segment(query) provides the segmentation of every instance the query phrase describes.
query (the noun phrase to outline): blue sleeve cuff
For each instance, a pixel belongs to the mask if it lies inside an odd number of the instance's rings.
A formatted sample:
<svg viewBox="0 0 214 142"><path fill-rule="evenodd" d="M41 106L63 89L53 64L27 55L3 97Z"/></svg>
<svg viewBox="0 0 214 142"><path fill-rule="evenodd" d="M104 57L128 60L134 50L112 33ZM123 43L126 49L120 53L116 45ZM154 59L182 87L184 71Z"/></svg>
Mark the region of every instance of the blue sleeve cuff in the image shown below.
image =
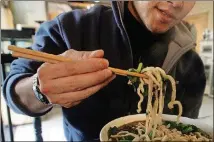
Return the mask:
<svg viewBox="0 0 214 142"><path fill-rule="evenodd" d="M28 73L24 73L26 74L21 73L23 74L14 74L7 78L4 83L3 88L3 94L7 103L12 110L13 110L17 113L27 115L32 117L36 117L41 116L49 112L52 108L51 108L46 111L42 113L35 113L31 112L24 107L20 104L16 102L14 95L15 95L15 91L14 89L17 82L23 78L32 76L34 74Z"/></svg>

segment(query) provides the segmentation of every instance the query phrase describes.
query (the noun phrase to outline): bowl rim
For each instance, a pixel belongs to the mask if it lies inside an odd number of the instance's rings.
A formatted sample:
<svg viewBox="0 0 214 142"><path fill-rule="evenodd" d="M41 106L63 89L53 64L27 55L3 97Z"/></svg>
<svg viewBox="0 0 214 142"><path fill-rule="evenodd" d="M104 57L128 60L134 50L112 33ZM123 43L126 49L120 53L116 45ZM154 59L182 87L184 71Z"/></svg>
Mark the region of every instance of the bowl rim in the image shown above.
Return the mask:
<svg viewBox="0 0 214 142"><path fill-rule="evenodd" d="M145 112L144 114L139 114L129 115L117 118L109 122L105 125L103 127L100 132L100 141L107 141L109 140L105 138L107 137L107 133L110 127L115 126L119 127L120 126L137 121L141 121L145 120L146 116ZM181 123L186 124L191 124L196 126L204 131L209 134L212 138L213 140L213 127L205 123L204 123L197 119L193 119L185 117L181 117L180 120ZM163 120L174 121L176 121L177 115L162 114ZM123 123L124 122L126 123Z"/></svg>

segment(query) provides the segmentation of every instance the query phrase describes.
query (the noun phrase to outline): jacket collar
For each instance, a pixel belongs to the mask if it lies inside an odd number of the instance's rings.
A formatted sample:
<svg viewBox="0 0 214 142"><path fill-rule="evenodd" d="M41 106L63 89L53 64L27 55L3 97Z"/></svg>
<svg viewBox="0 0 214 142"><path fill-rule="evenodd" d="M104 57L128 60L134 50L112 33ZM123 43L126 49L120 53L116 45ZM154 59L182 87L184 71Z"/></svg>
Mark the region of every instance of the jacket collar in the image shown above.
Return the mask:
<svg viewBox="0 0 214 142"><path fill-rule="evenodd" d="M127 58L129 58L128 62L126 67L128 68L126 69L131 68L133 67L133 57L132 50L129 37L128 36L123 20L124 10L124 2L122 1L112 1L112 8L114 17L117 25L119 29L122 36L123 41L125 45L125 48L124 49L127 54Z"/></svg>

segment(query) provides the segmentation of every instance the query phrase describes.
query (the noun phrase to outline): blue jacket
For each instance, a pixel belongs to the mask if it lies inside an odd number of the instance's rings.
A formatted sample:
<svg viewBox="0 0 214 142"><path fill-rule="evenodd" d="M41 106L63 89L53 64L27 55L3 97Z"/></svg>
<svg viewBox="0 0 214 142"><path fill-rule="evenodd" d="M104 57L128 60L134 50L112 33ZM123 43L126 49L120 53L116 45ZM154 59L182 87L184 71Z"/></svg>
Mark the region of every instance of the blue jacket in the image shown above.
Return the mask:
<svg viewBox="0 0 214 142"><path fill-rule="evenodd" d="M124 26L122 16L122 3L117 2L113 2L112 7L100 6L101 5L95 6L89 10L76 10L66 13L60 15L53 20L43 23L36 34L34 43L30 48L34 50L37 50L53 54L60 54L69 49L82 50L90 50L103 49L105 53L104 57L108 59L111 67L115 67L123 69L133 68L133 57L128 35ZM107 86L78 105L71 108L70 109L62 108L64 121L64 127L66 136L69 141L91 140L98 139L100 130L105 124L114 119L123 116L136 113L136 102L132 101L131 97L137 97L137 95L130 95L127 89L127 78L119 76ZM170 40L168 55L162 66L165 70L176 78L179 82L177 94L177 98L182 102L184 109L183 116L194 118L198 118L198 112L201 105L202 98L205 85L205 78L203 65L199 57L195 52L191 50L195 45L190 32L186 27L181 23L173 29L173 34L167 39ZM31 116L40 116L46 114L37 114L30 112L19 104L16 101L14 97L14 85L22 78L31 76L36 73L37 68L43 63L20 58L14 61L11 65L11 71L4 83L3 89L3 93L8 105L15 111L18 113L25 114ZM170 111L165 107L164 113L173 114L177 114L177 111ZM158 42L155 46L161 45Z"/></svg>

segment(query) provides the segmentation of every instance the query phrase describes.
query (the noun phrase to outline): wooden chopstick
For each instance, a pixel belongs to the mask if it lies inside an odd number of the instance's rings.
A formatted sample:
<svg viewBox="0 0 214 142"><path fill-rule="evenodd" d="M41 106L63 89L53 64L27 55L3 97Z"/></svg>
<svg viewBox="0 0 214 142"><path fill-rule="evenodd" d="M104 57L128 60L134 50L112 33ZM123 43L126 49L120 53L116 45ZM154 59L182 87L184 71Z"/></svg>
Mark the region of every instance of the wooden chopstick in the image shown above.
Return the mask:
<svg viewBox="0 0 214 142"><path fill-rule="evenodd" d="M50 63L56 63L61 62L72 61L72 59L63 57L62 56L50 54L38 51L26 49L24 48L20 48L13 45L9 45L11 46L8 46L8 49L12 51L12 56L17 57L25 58L34 60L39 61ZM147 78L147 76L143 74L132 72L115 68L109 67L109 69L113 72L118 75L127 76L134 76L143 78Z"/></svg>
<svg viewBox="0 0 214 142"><path fill-rule="evenodd" d="M60 62L55 60L50 60L50 59L37 56L35 56L28 54L20 53L22 52L16 52L16 51L11 54L15 57L19 57L33 60L44 62L50 63L54 64Z"/></svg>
<svg viewBox="0 0 214 142"><path fill-rule="evenodd" d="M8 48L9 50L17 52L21 52L22 53L31 55L41 57L46 58L63 62L68 61L73 61L69 58L67 58L60 56L55 55L42 52L33 50L31 50L23 48L17 47L13 45L9 45Z"/></svg>

